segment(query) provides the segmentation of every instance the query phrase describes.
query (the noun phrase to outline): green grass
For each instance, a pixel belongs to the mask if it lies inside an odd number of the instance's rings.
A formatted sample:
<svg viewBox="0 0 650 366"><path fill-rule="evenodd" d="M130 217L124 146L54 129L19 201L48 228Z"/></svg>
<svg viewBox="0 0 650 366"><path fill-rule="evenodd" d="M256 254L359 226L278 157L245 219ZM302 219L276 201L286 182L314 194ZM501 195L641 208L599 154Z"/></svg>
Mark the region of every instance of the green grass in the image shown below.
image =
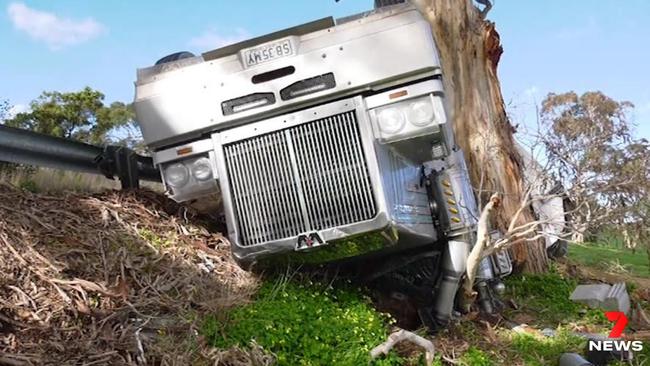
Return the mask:
<svg viewBox="0 0 650 366"><path fill-rule="evenodd" d="M390 318L377 312L359 291L345 286L334 288L319 283L288 281L267 282L261 287L255 302L232 310L223 317L212 316L205 320L202 329L202 334L212 346L226 348L236 345L247 346L253 339L266 350L275 354L279 365L364 365L369 363L369 350L387 339ZM402 361L393 353L374 364L380 365L397 365Z"/></svg>
<svg viewBox="0 0 650 366"><path fill-rule="evenodd" d="M520 307L520 311L530 314L534 314L537 324L529 324L534 325L554 328L559 325L573 323L585 325L605 325L609 324L601 311L587 308L583 305L575 303L569 300L569 296L578 283L573 279L565 277L554 271L539 275L529 275L511 276L506 279L507 296L513 299Z"/></svg>
<svg viewBox="0 0 650 366"><path fill-rule="evenodd" d="M634 253L631 250L606 246L591 244L593 245L585 245L571 244L569 247L569 258L577 262L600 269L607 270L611 268L613 263L619 264L625 268L629 274L640 277L650 278L650 266L647 253L641 248Z"/></svg>
<svg viewBox="0 0 650 366"><path fill-rule="evenodd" d="M483 351L475 347L470 347L461 357L459 361L463 364L467 365L476 366L490 366L495 365L495 361L487 354Z"/></svg>
<svg viewBox="0 0 650 366"><path fill-rule="evenodd" d="M253 340L267 351L275 355L279 365L369 365L369 349L385 341L388 334L388 326L392 321L389 317L376 311L362 292L345 284L333 286L302 280L277 280L264 282L254 302L204 319L201 334L210 345L223 349L235 346L246 347ZM461 365L482 366L499 365L509 362L534 366L558 365L559 356L566 352L584 353L586 340L570 332L575 325L588 327L589 331L605 333L611 328L611 323L606 320L601 311L589 309L582 305L571 302L568 298L577 281L554 271L541 275L514 276L507 279L508 294L519 306L519 312L529 315L534 321L527 323L537 329L550 328L557 330L553 337L516 333L507 329L499 329L487 340L484 325L475 321L464 321L454 326L456 337L471 346L464 352L455 354L457 363ZM422 357L416 354L402 358L393 353L373 364L379 365L422 365ZM639 359L647 360L650 344ZM434 366L444 365L438 353ZM635 366L644 364L636 361Z"/></svg>
<svg viewBox="0 0 650 366"><path fill-rule="evenodd" d="M510 340L506 340L509 357L520 358L528 365L556 365L560 355L565 352L572 352L583 353L586 343L585 339L572 334L566 330L574 325L587 326L591 332L607 333L611 328L611 323L607 321L600 309L589 309L582 305L571 302L568 297L577 283L574 279L565 277L553 270L548 273L540 275L530 275L514 276L507 278L506 283L508 290L507 296L513 299L520 307L517 311L510 310L506 312L509 317L519 312L532 315L534 319L533 326L539 329L546 327L557 328L556 336L550 337L536 337L525 334L510 334ZM637 354L637 360L631 365L643 365L650 360L650 344L646 344L643 352Z"/></svg>
<svg viewBox="0 0 650 366"><path fill-rule="evenodd" d="M461 364L474 365L495 365L516 360L526 365L536 366L557 365L561 354L567 352L583 353L586 345L586 339L570 332L576 326L583 326L589 329L588 332L607 333L611 328L611 323L606 320L602 311L571 302L568 297L577 284L575 279L566 277L552 269L549 273L538 275L528 275L512 276L506 279L507 297L512 299L519 306L519 310L506 310L506 316L512 320L518 315L526 315L529 320L528 324L537 329L549 328L557 330L552 337L537 335L515 333L505 329L498 332L499 338L498 344L480 342L480 332L476 330L476 324L471 322L464 323L461 328L464 338L471 344L478 344L478 347L472 347L460 357ZM642 365L649 360L650 345L646 345L644 350L631 365Z"/></svg>
<svg viewBox="0 0 650 366"><path fill-rule="evenodd" d="M573 352L582 353L587 342L584 338L573 335L564 330L560 329L555 336L551 337L541 338L526 334L516 334L511 337L511 343L510 350L525 362L526 365L535 366L557 365L561 354L567 352Z"/></svg>
<svg viewBox="0 0 650 366"><path fill-rule="evenodd" d="M559 357L566 352L572 352L583 353L587 340L571 333L565 327L558 327L554 336L549 337L524 333L519 333L503 328L495 330L496 338L491 340L485 338L484 327L477 322L467 321L460 324L461 328L457 328L460 332L460 339L472 345L455 360L461 365L474 366L481 366L502 365L507 363L519 365L542 366L558 365Z"/></svg>
<svg viewBox="0 0 650 366"><path fill-rule="evenodd" d="M204 319L201 334L210 345L223 349L235 346L246 347L253 340L267 351L275 355L279 365L360 365L369 363L368 350L386 340L391 319L375 310L362 292L345 284L334 287L305 280L298 281L275 280L266 282L260 290L254 302ZM507 294L518 306L518 310L506 310L506 316L512 320L524 315L527 323L537 329L549 328L557 330L554 337L516 333L507 329L496 330L497 340L486 341L483 327L475 321L464 321L456 326L462 340L472 346L461 354L456 354L458 364L482 366L499 365L508 362L529 365L557 365L560 355L565 352L583 353L586 340L570 333L568 329L583 329L588 332L607 333L611 328L602 311L571 302L568 297L578 283L576 279L566 277L555 269L546 274L512 276L506 279ZM417 355L399 357L395 353L374 363L379 365L422 364L421 356ZM581 255L583 259L600 257L587 247L588 255ZM647 360L650 346L639 359ZM433 365L443 365L438 357ZM595 247L595 249L611 251L610 248Z"/></svg>

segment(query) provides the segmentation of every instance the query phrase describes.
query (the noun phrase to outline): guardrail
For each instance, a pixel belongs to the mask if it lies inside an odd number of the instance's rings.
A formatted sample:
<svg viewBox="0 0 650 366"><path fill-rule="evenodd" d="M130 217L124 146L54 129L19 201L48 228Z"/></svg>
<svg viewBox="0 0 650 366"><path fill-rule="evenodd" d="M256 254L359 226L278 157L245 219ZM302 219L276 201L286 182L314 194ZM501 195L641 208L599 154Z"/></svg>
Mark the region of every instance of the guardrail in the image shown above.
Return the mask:
<svg viewBox="0 0 650 366"><path fill-rule="evenodd" d="M139 187L139 180L154 181L160 182L160 172L154 167L152 158L140 155L126 147L112 145L101 147L68 139L60 138L11 127L0 125L0 161L90 173L103 175L110 179L117 177L120 181L123 189Z"/></svg>

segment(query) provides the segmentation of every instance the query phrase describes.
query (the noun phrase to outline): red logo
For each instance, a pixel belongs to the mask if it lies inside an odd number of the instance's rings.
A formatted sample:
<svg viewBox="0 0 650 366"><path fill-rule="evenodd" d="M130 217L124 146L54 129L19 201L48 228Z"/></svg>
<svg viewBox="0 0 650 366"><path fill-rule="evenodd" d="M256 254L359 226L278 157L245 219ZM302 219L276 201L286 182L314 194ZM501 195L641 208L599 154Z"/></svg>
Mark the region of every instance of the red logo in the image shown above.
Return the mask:
<svg viewBox="0 0 650 366"><path fill-rule="evenodd" d="M622 334L625 328L628 323L628 319L626 315L622 312L605 312L605 316L606 316L608 320L615 323L609 335L609 338L619 338Z"/></svg>
<svg viewBox="0 0 650 366"><path fill-rule="evenodd" d="M639 352L643 350L643 341L628 341L620 338L622 335L625 328L628 323L628 317L622 312L605 312L605 316L610 321L615 323L609 335L609 339L599 340L589 339L588 346L589 351L606 351L610 352L612 351L627 352L632 351Z"/></svg>

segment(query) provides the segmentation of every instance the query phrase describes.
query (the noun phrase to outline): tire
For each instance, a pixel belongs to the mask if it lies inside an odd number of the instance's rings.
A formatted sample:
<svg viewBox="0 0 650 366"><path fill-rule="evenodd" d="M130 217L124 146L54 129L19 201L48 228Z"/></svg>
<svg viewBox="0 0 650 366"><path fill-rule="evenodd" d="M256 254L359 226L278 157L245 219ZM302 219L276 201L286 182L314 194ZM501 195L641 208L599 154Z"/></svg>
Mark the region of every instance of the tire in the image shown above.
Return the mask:
<svg viewBox="0 0 650 366"><path fill-rule="evenodd" d="M193 53L185 51L180 51L182 52L177 52L166 56L158 60L155 64L155 65L159 65L172 62L188 58L196 57Z"/></svg>

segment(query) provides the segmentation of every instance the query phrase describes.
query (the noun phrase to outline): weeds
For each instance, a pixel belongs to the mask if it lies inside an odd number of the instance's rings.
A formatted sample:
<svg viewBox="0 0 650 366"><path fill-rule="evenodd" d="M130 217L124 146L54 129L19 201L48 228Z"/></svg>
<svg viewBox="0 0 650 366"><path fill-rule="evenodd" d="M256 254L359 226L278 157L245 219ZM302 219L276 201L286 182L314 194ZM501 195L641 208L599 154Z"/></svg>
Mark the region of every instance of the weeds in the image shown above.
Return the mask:
<svg viewBox="0 0 650 366"><path fill-rule="evenodd" d="M605 262L605 267L607 271L607 272L619 274L629 274L630 272L631 266L626 264L621 264L620 260L617 257L617 259Z"/></svg>
<svg viewBox="0 0 650 366"><path fill-rule="evenodd" d="M176 233L171 231L162 236L146 228L139 228L138 233L146 242L158 250L166 248L172 246L175 242L177 238Z"/></svg>
<svg viewBox="0 0 650 366"><path fill-rule="evenodd" d="M120 189L120 184L118 180L112 180L108 179L102 175L45 168L37 168L17 166L9 168L4 168L0 167L0 182L9 184L34 193L46 193L50 194L64 192L95 193L101 192L112 189ZM151 182L141 182L142 186L155 191L162 191L162 184Z"/></svg>
<svg viewBox="0 0 650 366"><path fill-rule="evenodd" d="M215 316L209 317L204 321L202 332L210 344L219 348L228 348L234 346L246 346L252 339L266 350L275 354L279 365L357 365L368 364L370 349L385 340L388 334L386 323L391 321L388 317L375 311L370 304L368 299L352 288L335 288L318 283L293 281L284 282L266 282L261 288L254 303L234 309L228 313L223 322ZM394 353L387 358L377 361L377 365L390 365L399 364L400 360Z"/></svg>
<svg viewBox="0 0 650 366"><path fill-rule="evenodd" d="M586 344L586 339L570 334L567 330L560 329L555 336L540 338L526 334L512 334L511 341L512 350L516 352L518 356L524 360L526 365L535 366L541 366L556 365L561 354L567 352L582 352Z"/></svg>
<svg viewBox="0 0 650 366"><path fill-rule="evenodd" d="M549 326L554 328L559 324L576 323L586 325L603 325L608 323L601 311L587 308L583 305L572 302L569 298L577 283L574 279L566 278L554 271L545 274L513 276L508 278L506 282L509 297L516 299L515 301L523 301L520 305L524 312L535 314L538 325Z"/></svg>
<svg viewBox="0 0 650 366"><path fill-rule="evenodd" d="M460 360L459 360L461 364L471 366L491 366L495 364L491 357L481 350L474 347L470 347L463 355Z"/></svg>

